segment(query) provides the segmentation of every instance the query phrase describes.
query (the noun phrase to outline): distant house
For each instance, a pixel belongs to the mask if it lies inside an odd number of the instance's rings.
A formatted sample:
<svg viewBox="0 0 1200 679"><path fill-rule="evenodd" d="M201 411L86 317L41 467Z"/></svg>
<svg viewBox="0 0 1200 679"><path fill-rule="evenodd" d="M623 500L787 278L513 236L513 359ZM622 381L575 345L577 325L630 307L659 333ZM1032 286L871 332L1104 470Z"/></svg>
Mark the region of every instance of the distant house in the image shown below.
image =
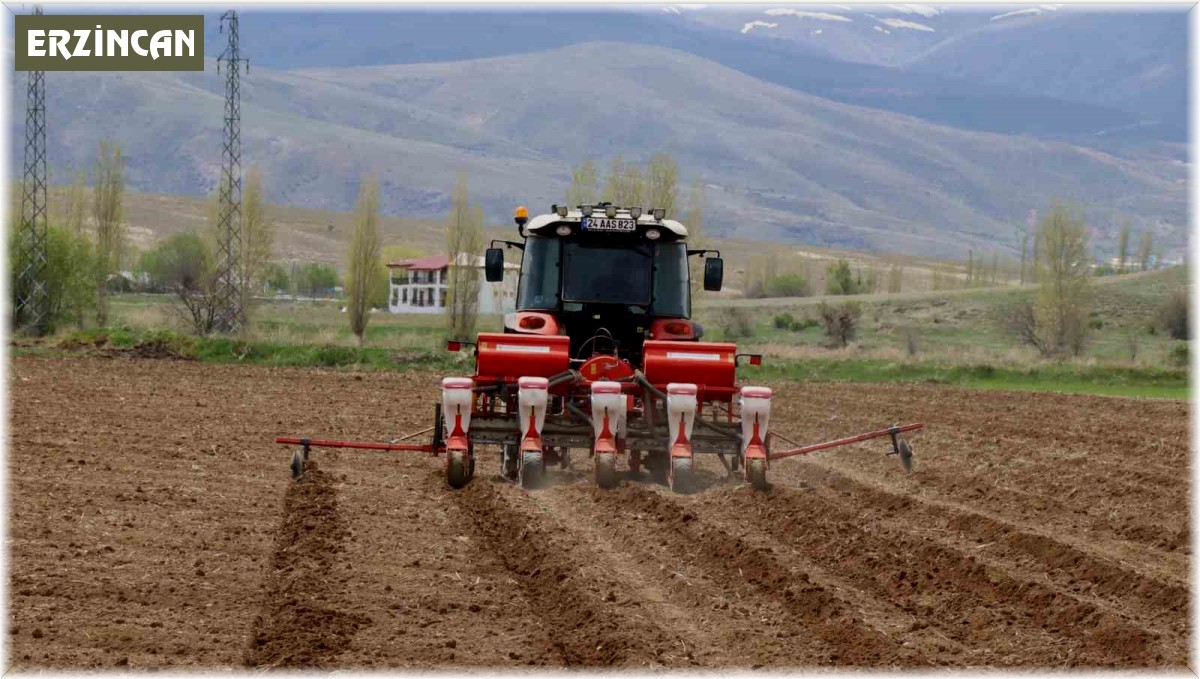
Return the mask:
<svg viewBox="0 0 1200 679"><path fill-rule="evenodd" d="M448 277L451 264L445 254L417 259L389 263L390 277L389 311L393 313L442 313L446 307ZM472 257L462 254L453 266L470 266L480 269L479 276L480 281L479 314L498 314L514 311L519 265L506 263L506 275L501 283L490 283L486 281L482 271L484 263L483 257Z"/></svg>

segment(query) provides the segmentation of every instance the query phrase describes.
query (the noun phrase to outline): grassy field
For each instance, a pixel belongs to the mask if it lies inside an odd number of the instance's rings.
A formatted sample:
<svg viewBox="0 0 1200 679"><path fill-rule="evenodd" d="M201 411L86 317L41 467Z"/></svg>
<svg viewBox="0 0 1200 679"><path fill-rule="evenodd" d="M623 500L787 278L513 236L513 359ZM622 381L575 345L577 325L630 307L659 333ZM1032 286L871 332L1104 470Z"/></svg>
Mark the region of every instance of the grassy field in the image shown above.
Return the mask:
<svg viewBox="0 0 1200 679"><path fill-rule="evenodd" d="M1173 291L1187 289L1187 272L1182 269L1096 280L1092 327L1085 355L1065 362L1044 362L1004 331L1000 320L1007 305L1033 294L1033 287L857 296L864 309L859 337L847 348L830 348L820 328L812 323L817 305L826 298L703 301L697 305L696 318L705 325L705 339L735 341L746 351L763 353L767 358L762 368L743 367L743 380L761 377L814 381L891 382L932 382L978 388L1044 391L1184 399L1190 395L1187 368L1179 365L1174 353L1182 343L1152 329L1159 304ZM238 338L195 338L185 335L168 296L126 295L113 299L113 328L64 332L49 341L16 345L16 352L50 354L83 349L106 351L162 351L212 362L238 362L268 365L354 366L361 369L390 370L423 367L462 372L470 370L469 355L444 352L444 321L441 315L395 315L377 311L372 315L363 347L359 348L337 300L263 301L256 306L251 326ZM776 329L774 316L788 312L803 330ZM478 330L499 331L500 317L481 317Z"/></svg>
<svg viewBox="0 0 1200 679"><path fill-rule="evenodd" d="M1042 363L1032 348L1020 346L1004 328L1005 309L1017 302L1033 299L1034 285L948 291L856 296L750 300L722 300L699 304L695 317L704 324L710 337L728 339L775 356L794 359L824 358L829 355L821 329L815 325L799 331L777 329L773 322L776 316L788 314L803 325L806 319L814 323L820 302L858 301L864 308L858 336L850 348L836 351L841 357L912 362L934 359L942 363L969 364L983 363L1009 367L1037 367ZM1181 267L1161 271L1095 279L1088 342L1084 353L1074 364L1156 369L1173 367L1173 353L1179 343L1153 328L1159 308L1172 292L1188 289L1188 271ZM752 320L752 335L744 337L738 317Z"/></svg>

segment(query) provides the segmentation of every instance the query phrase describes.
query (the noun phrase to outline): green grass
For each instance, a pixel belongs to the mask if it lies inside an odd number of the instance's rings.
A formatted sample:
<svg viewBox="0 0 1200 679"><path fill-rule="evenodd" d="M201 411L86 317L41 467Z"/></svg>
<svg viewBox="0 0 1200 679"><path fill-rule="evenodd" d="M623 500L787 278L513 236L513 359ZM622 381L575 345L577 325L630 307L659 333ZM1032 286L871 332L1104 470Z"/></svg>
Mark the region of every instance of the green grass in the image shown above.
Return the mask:
<svg viewBox="0 0 1200 679"><path fill-rule="evenodd" d="M226 337L196 337L168 330L144 330L125 327L80 330L53 340L20 344L13 348L14 355L47 356L58 357L94 353L130 352L135 356L140 351L157 350L174 357L218 364L237 364L282 367L314 367L351 368L359 370L405 370L418 369L469 370L470 366L467 356L437 350L415 351L400 351L379 347L357 347L334 345L283 344L259 341L249 341Z"/></svg>
<svg viewBox="0 0 1200 679"><path fill-rule="evenodd" d="M1029 368L1000 367L988 364L962 365L919 362L894 362L871 359L793 359L780 361L768 360L760 368L743 368L741 377L744 381L758 378L820 382L888 383L932 383L970 388L1179 399L1188 399L1190 395L1187 370L1077 365L1068 364L1040 366Z"/></svg>

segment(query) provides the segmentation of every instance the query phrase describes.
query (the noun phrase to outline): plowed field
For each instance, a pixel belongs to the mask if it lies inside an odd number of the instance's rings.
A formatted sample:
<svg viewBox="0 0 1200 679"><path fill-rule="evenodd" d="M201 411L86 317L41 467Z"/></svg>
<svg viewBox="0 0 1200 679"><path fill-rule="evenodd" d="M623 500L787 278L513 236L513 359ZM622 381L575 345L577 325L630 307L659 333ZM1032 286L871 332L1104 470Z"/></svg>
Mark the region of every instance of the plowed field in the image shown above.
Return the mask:
<svg viewBox="0 0 1200 679"><path fill-rule="evenodd" d="M1187 403L961 390L932 386L777 384L772 426L797 441L815 442L901 421L925 421L928 430L913 438L917 467L907 475L880 440L774 464L765 494L728 479L716 459L703 458L703 490L681 497L639 478L606 493L590 485L588 459L577 454L573 469L552 472L550 488L529 493L502 481L491 453L468 488L454 492L443 484L441 460L418 454L320 450L300 483L289 481L289 451L270 442L277 433L382 441L429 426L438 376L216 366L167 359L19 359L10 364L10 663L19 668L158 667L390 667L394 668L547 667L699 668L726 667L1175 667L1189 662L1189 475Z"/></svg>

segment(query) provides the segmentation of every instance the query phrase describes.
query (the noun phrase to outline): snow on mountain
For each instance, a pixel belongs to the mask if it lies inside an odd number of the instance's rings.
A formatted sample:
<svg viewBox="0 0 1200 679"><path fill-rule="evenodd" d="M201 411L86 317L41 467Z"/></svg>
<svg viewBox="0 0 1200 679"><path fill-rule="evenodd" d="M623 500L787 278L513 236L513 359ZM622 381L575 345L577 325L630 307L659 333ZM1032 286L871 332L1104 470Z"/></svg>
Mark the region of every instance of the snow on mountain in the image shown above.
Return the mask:
<svg viewBox="0 0 1200 679"><path fill-rule="evenodd" d="M1041 15L1044 10L1038 7L1017 10L990 17L989 21L995 21L1008 18L1020 16L1034 16Z"/></svg>
<svg viewBox="0 0 1200 679"><path fill-rule="evenodd" d="M925 5L913 4L901 4L897 5L889 5L889 8L907 14L916 14L926 18L930 18L941 14L941 11L936 8Z"/></svg>
<svg viewBox="0 0 1200 679"><path fill-rule="evenodd" d="M892 28L901 29L907 29L928 32L935 32L934 28L917 22L896 18L885 18L876 20Z"/></svg>
<svg viewBox="0 0 1200 679"><path fill-rule="evenodd" d="M769 29L778 27L778 23L772 23L759 20L749 22L745 23L741 31L742 34L747 34L755 28L767 28Z"/></svg>
<svg viewBox="0 0 1200 679"><path fill-rule="evenodd" d="M824 12L817 12L798 10L787 8L773 8L765 11L765 14L772 16L790 16L803 19L805 18L825 21L848 22L853 21L850 18L842 15Z"/></svg>

